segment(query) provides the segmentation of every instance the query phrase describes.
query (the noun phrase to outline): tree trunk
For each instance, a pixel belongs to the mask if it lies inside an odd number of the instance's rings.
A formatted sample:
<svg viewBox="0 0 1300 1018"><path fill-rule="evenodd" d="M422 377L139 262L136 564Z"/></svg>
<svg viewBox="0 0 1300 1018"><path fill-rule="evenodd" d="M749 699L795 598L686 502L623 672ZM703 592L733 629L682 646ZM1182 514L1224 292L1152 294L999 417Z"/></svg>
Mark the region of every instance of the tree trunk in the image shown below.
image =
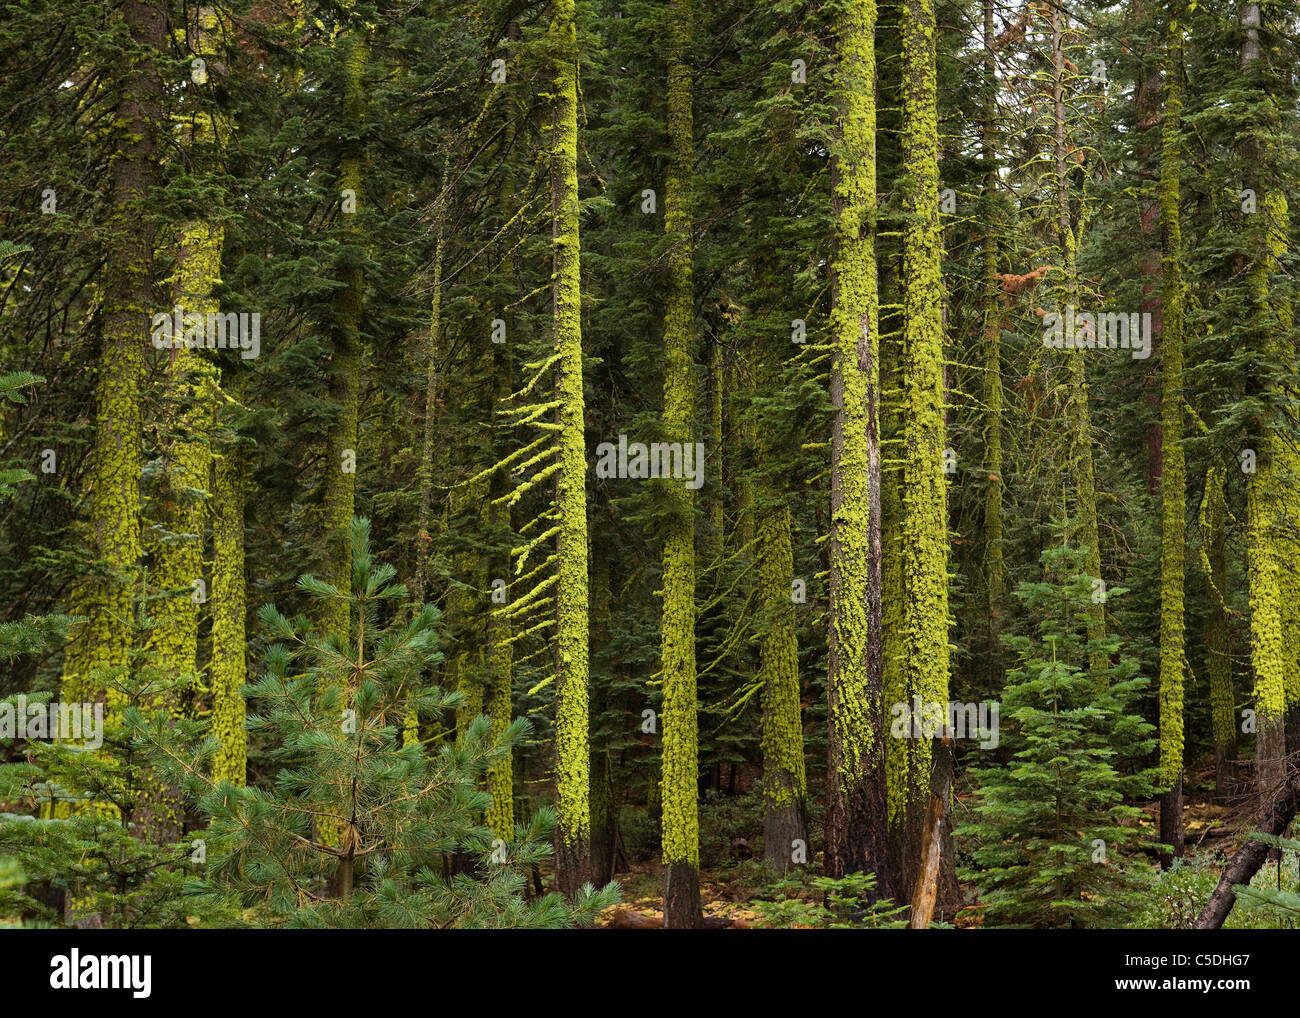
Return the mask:
<svg viewBox="0 0 1300 1018"><path fill-rule="evenodd" d="M577 92L578 58L574 0L554 0L549 31L555 84L552 105L551 165L554 345L559 359L557 373L558 422L560 426L556 498L558 557L556 662L556 745L557 777L556 876L560 892L572 898L590 878L590 851L588 654L588 556L581 318L579 208L577 169Z"/></svg>
<svg viewBox="0 0 1300 1018"><path fill-rule="evenodd" d="M759 520L760 587L764 629L761 646L759 676L761 684L764 828L764 856L779 874L785 874L800 847L807 861L806 800L807 794L798 667L798 647L791 593L793 572L790 510L770 492Z"/></svg>
<svg viewBox="0 0 1300 1018"><path fill-rule="evenodd" d="M662 750L663 782L663 845L665 869L664 928L698 928L703 920L699 902L698 753L695 642L694 492L683 483L669 482L664 489L670 501L664 539L663 582L662 668L664 693ZM674 243L668 255L668 293L665 317L664 430L669 442L679 442L684 451L694 443L695 383L693 356L694 338L692 179L693 171L693 90L690 58L694 13L693 0L674 0L670 7L667 56L669 161L665 192L665 231Z"/></svg>
<svg viewBox="0 0 1300 1018"><path fill-rule="evenodd" d="M906 0L902 9L903 99L902 132L903 174L913 183L904 203L907 216L903 233L904 336L902 357L903 419L903 479L900 530L903 592L901 666L906 702L919 695L923 703L947 704L949 672L946 481L943 472L945 444L944 409L944 367L938 183L935 42L937 31L933 0ZM931 793L932 740L913 737L902 742L907 761L900 832L907 887L915 885L920 856L911 846L920 844Z"/></svg>
<svg viewBox="0 0 1300 1018"><path fill-rule="evenodd" d="M833 406L830 568L831 615L828 658L828 762L825 871L837 878L856 871L877 874L877 893L892 894L896 883L888 864L882 690L881 571L882 567L879 420L878 280L875 253L876 205L876 116L875 49L876 5L874 0L854 0L839 15L837 80L842 150L833 165L833 203L836 235L832 264L833 293L832 326L834 350L831 385Z"/></svg>
<svg viewBox="0 0 1300 1018"><path fill-rule="evenodd" d="M1161 841L1172 849L1161 854L1161 866L1167 868L1183 854L1182 779L1184 744L1184 614L1186 489L1184 455L1182 445L1183 389L1183 294L1180 207L1180 118L1182 102L1183 47L1182 28L1175 15L1169 26L1159 198L1162 256L1162 311L1161 362L1162 369L1161 486L1162 512L1160 662L1159 787L1165 792L1161 799Z"/></svg>

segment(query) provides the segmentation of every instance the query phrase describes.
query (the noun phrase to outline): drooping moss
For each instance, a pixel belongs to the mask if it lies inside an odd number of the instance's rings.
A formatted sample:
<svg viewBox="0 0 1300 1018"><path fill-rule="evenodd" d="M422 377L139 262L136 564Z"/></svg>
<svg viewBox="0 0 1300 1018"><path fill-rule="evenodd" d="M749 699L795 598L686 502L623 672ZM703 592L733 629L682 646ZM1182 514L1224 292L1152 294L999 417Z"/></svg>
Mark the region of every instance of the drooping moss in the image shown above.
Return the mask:
<svg viewBox="0 0 1300 1018"><path fill-rule="evenodd" d="M553 72L551 163L554 349L557 356L558 442L556 492L558 579L556 586L556 686L557 878L561 890L572 897L588 878L590 852L588 654L588 557L581 319L579 209L577 166L578 55L574 0L554 0L548 34Z"/></svg>

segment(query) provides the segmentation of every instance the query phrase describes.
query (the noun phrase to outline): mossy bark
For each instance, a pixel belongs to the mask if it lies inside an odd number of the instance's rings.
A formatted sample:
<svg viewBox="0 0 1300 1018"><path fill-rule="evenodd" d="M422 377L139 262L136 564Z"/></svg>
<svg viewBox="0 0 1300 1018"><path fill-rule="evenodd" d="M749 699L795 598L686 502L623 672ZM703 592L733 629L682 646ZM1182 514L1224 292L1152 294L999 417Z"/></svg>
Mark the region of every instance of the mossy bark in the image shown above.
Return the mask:
<svg viewBox="0 0 1300 1018"><path fill-rule="evenodd" d="M556 662L556 775L557 779L556 874L560 892L573 897L589 879L590 855L588 645L588 555L581 315L579 209L577 166L578 54L574 0L554 0L548 35L554 80L550 166L551 173L553 274L552 279L554 346L559 358L556 383L560 426L556 494L558 560Z"/></svg>
<svg viewBox="0 0 1300 1018"><path fill-rule="evenodd" d="M507 583L505 604L490 603L487 625L487 712L491 720L493 737L500 740L512 721L512 689L514 673L512 629L507 610L509 606L509 587ZM514 832L513 771L513 751L509 751L489 767L487 774L487 789L493 800L486 819L497 837L509 842ZM488 499L484 500L483 514L486 531L494 542L507 540L512 531L510 510L501 499L507 492L509 483L506 469L499 468L492 474ZM506 343L493 346L493 410L498 400L508 397L512 389L513 368L510 344ZM509 576L509 555L498 554L490 562L488 581Z"/></svg>
<svg viewBox="0 0 1300 1018"><path fill-rule="evenodd" d="M1067 352L1068 378L1066 413L1069 429L1067 470L1076 505L1069 539L1085 550L1085 567L1089 575L1103 581L1093 451L1093 438L1084 349L1076 348ZM1076 263L1078 240L1075 220L1071 213L1070 162L1075 155L1069 135L1068 115L1071 109L1066 76L1073 74L1065 50L1068 27L1061 9L1053 8L1050 16L1053 70L1052 93L1053 115L1053 173L1056 237L1065 279L1066 306L1077 306L1081 292ZM1087 635L1090 641L1105 637L1104 598L1091 603ZM1097 674L1108 666L1104 653L1097 652L1090 655L1090 670Z"/></svg>
<svg viewBox="0 0 1300 1018"><path fill-rule="evenodd" d="M1162 244L1162 308L1161 363L1162 367L1161 464L1162 536L1161 551L1159 785L1161 792L1161 842L1171 848L1161 859L1164 868L1183 855L1182 780L1184 737L1184 608L1186 487L1183 445L1183 340L1184 302L1180 220L1180 119L1182 103L1183 46L1181 26L1175 17L1168 28L1162 155L1160 168L1159 201Z"/></svg>
<svg viewBox="0 0 1300 1018"><path fill-rule="evenodd" d="M778 873L784 873L792 864L797 840L807 847L806 812L807 790L801 709L797 636L791 592L793 575L792 522L788 504L774 492L766 499L758 521L760 602L764 625L760 651L762 783L764 822L764 856Z"/></svg>
<svg viewBox="0 0 1300 1018"><path fill-rule="evenodd" d="M1285 724L1287 669L1293 666L1284 633L1285 596L1290 584L1285 574L1295 568L1285 554L1287 503L1285 492L1290 457L1276 420L1262 420L1258 426L1256 472L1248 477L1248 574L1250 590L1252 659L1257 720L1256 771L1260 793L1265 795L1281 781L1285 751ZM1268 308L1271 278L1285 249L1289 218L1286 198L1276 190L1267 191L1259 209L1261 250L1249 272L1252 301L1266 329L1265 344L1270 356L1281 358L1285 355L1273 337L1275 329L1283 331L1290 326L1288 307Z"/></svg>
<svg viewBox="0 0 1300 1018"><path fill-rule="evenodd" d="M986 683L990 691L1000 690L1003 679L1001 635L1006 592L1003 544L1003 460L1002 427L1003 401L1001 351L1002 312L997 267L998 253L997 226L991 208L986 211L981 249L981 298L983 306L983 348L984 462L985 476L983 534L984 539L983 558L988 622L986 651L987 661ZM985 164L984 200L991 203L997 191L996 154L995 148L998 83L993 45L995 36L992 0L983 0L986 102L982 130L982 158Z"/></svg>
<svg viewBox="0 0 1300 1018"><path fill-rule="evenodd" d="M214 459L212 528L213 532L211 696L212 700L212 733L220 743L212 764L212 780L227 780L241 787L246 783L247 757L246 707L239 688L246 683L246 590L244 533L245 487L243 454L236 448L232 448Z"/></svg>
<svg viewBox="0 0 1300 1018"><path fill-rule="evenodd" d="M693 491L677 480L668 480L662 489L669 504L664 526L661 666L664 696L662 714L662 841L665 870L664 928L696 928L703 923L699 895L698 747L695 642L695 536ZM696 380L693 353L695 335L692 267L694 246L691 192L693 169L693 91L690 52L694 15L694 0L672 0L667 35L669 160L665 188L665 230L672 243L667 259L668 288L664 332L665 361L663 427L667 440L686 448L694 442Z"/></svg>
<svg viewBox="0 0 1300 1018"><path fill-rule="evenodd" d="M95 426L90 455L86 543L90 556L104 568L79 579L68 597L67 612L87 619L73 634L63 661L61 700L69 704L106 700L109 712L119 707L119 698L104 689L110 675L123 676L128 668L132 639L132 594L140 559L142 435L141 394L145 377L145 350L150 346L149 323L155 308L153 191L160 183L159 140L165 129L162 117L163 86L158 66L166 47L166 11L160 4L126 0L121 11L132 45L120 62L120 96L112 118L116 147L109 159L110 213L105 227L102 326L95 376ZM150 837L154 825L144 816L132 825ZM170 840L171 821L161 817L157 833Z"/></svg>
<svg viewBox="0 0 1300 1018"><path fill-rule="evenodd" d="M1263 797L1282 779L1282 761L1285 751L1285 719L1288 653L1283 630L1285 610L1283 570L1292 569L1280 559L1280 529L1285 514L1282 494L1284 453L1278 432L1280 423L1268 409L1263 409L1250 424L1256 455L1256 472L1247 476L1247 573L1249 590L1251 651L1257 731L1255 753L1256 782ZM1252 223L1255 249L1245 276L1251 321L1259 330L1255 343L1269 359L1282 360L1285 355L1274 335L1277 313L1290 320L1289 308L1274 313L1270 307L1270 280L1287 245L1288 213L1286 199L1274 189L1265 193ZM1262 98L1265 86L1261 79L1260 44L1261 4L1244 2L1238 11L1242 35L1241 61L1244 81ZM1256 166L1271 156L1252 131L1238 147L1243 162ZM1267 382L1257 394L1265 405L1277 396Z"/></svg>
<svg viewBox="0 0 1300 1018"><path fill-rule="evenodd" d="M1202 562L1207 584L1206 650L1210 689L1211 720L1215 767L1215 797L1221 801L1232 794L1234 764L1237 757L1237 730L1232 671L1230 626L1227 605L1227 512L1224 491L1226 471L1221 463L1214 463L1206 472L1204 493L1199 522L1202 536Z"/></svg>
<svg viewBox="0 0 1300 1018"><path fill-rule="evenodd" d="M348 527L355 510L355 462L359 458L358 441L359 396L362 365L361 332L365 288L363 231L358 220L365 212L364 173L364 144L354 140L347 145L341 157L338 190L353 192L357 211L344 213L343 248L338 258L337 277L344 285L334 295L329 378L330 398L339 408L327 435L322 527L327 539L328 562L325 579L342 591L350 591L352 569ZM367 107L363 79L370 44L364 34L351 34L342 41L345 82L343 111L352 131L361 131ZM324 628L346 638L350 627L349 609L345 600L326 602Z"/></svg>
<svg viewBox="0 0 1300 1018"><path fill-rule="evenodd" d="M839 150L834 155L833 200L835 247L831 262L833 283L831 396L834 410L831 451L830 617L828 659L828 773L825 868L832 877L854 872L877 872L881 891L888 887L882 690L883 670L881 619L881 463L879 433L879 378L878 289L875 250L876 214L876 173L875 0L856 0L844 6L837 21L836 85L840 110Z"/></svg>
<svg viewBox="0 0 1300 1018"><path fill-rule="evenodd" d="M614 787L615 769L612 764L607 732L602 731L599 720L610 707L609 688L602 682L593 683L591 698L592 724L591 760L592 872L594 882L601 885L611 879L615 863L615 846L617 819L616 798ZM590 636L592 648L607 646L610 637L610 577L608 545L597 541L592 546Z"/></svg>
<svg viewBox="0 0 1300 1018"><path fill-rule="evenodd" d="M938 174L938 124L936 102L936 21L933 0L906 0L902 8L902 172L908 183L904 200L903 265L904 333L902 355L903 421L902 511L900 521L902 597L901 676L907 702L919 695L923 703L947 703L949 671L946 486L942 467L945 443L943 331L942 327ZM932 747L929 738L901 739L906 762L897 831L905 878L909 887L920 868L921 835L930 798Z"/></svg>
<svg viewBox="0 0 1300 1018"><path fill-rule="evenodd" d="M362 231L357 219L363 212L365 202L363 169L365 153L361 142L349 141L340 158L339 190L353 192L357 211L344 214L343 247L337 262L337 278L344 284L333 297L330 341L329 396L338 409L327 433L321 527L325 536L327 560L323 578L343 593L352 591L352 568L349 525L355 511L355 466L358 455L359 396L362 359L361 331L365 286ZM353 131L360 131L365 115L366 99L362 80L370 45L364 34L351 33L341 40L345 73L343 111ZM325 631L335 633L347 641L351 624L349 603L344 598L323 602L321 625ZM317 834L325 844L340 845L343 832L340 824L322 820Z"/></svg>

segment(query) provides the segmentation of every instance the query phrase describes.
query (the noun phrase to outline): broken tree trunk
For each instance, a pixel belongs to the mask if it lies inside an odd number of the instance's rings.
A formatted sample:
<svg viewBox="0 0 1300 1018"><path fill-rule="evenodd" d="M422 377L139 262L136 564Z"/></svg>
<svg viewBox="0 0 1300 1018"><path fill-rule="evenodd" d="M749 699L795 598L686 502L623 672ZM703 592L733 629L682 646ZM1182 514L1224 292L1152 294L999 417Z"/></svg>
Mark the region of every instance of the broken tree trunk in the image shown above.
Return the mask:
<svg viewBox="0 0 1300 1018"><path fill-rule="evenodd" d="M946 814L953 768L952 749L946 739L941 743L936 743L933 757L930 801L928 805L922 837L920 866L911 901L909 929L925 929L932 920L939 892L940 866L943 842L943 825Z"/></svg>

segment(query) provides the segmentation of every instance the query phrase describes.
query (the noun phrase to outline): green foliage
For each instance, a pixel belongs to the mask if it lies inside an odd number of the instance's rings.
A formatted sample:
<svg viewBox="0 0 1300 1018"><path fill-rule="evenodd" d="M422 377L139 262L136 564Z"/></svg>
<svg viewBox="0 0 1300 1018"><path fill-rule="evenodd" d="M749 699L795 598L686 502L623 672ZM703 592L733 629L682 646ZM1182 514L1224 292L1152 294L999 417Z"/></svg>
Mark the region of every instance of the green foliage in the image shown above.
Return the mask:
<svg viewBox="0 0 1300 1018"><path fill-rule="evenodd" d="M1153 745L1152 726L1131 712L1130 703L1145 683L1133 658L1119 656L1118 638L1086 639L1093 588L1092 578L1081 572L1085 557L1078 548L1058 547L1043 552L1043 580L1021 583L1015 594L1037 624L1035 636L1006 636L1020 663L1009 673L1001 704L1002 744L1011 757L1007 764L972 769L980 791L974 820L956 829L955 837L971 839L970 864L962 875L979 886L985 923L1042 927L1108 925L1123 919L1139 901L1141 882L1133 854L1148 843L1138 826L1140 811L1124 801L1150 792L1152 773L1129 769ZM1100 652L1108 664L1099 672L1088 665Z"/></svg>
<svg viewBox="0 0 1300 1018"><path fill-rule="evenodd" d="M1297 861L1300 857L1300 840L1270 835L1259 832L1252 832L1251 839L1271 846L1284 852L1285 866L1279 865L1276 872L1276 887L1265 886L1266 882L1274 877L1267 866L1262 868L1249 885L1234 885L1233 890L1240 902L1266 906L1261 910L1276 917L1278 925L1294 929L1300 919L1300 893L1293 889L1297 887L1297 874L1300 870ZM1286 886L1282 885L1285 873Z"/></svg>
<svg viewBox="0 0 1300 1018"><path fill-rule="evenodd" d="M0 803L9 804L0 817L0 857L22 869L22 883L0 889L0 915L53 926L176 927L234 922L238 915L219 899L188 901L183 891L192 865L189 842L155 843L144 834L161 770L173 770L171 761L200 761L205 751L199 721L174 719L170 711L157 709L159 678L145 663L134 676L102 679L120 706L104 717L102 746L69 741L26 741L23 760L0 765ZM28 696L28 707L48 697Z"/></svg>
<svg viewBox="0 0 1300 1018"><path fill-rule="evenodd" d="M852 873L840 878L812 876L797 870L764 889L773 899L754 901L753 908L762 918L762 925L774 928L857 929L905 928L907 906L900 906L887 899L871 900L876 878L873 874Z"/></svg>
<svg viewBox="0 0 1300 1018"><path fill-rule="evenodd" d="M1190 929L1218 883L1220 873L1228 860L1220 853L1197 852L1175 862L1169 870L1154 870L1145 889L1142 906L1126 925L1139 929ZM1273 865L1266 865L1256 874L1249 888L1234 887L1238 899L1222 924L1224 929L1263 929L1296 928L1296 917L1285 909L1279 912L1269 900L1269 894L1279 894L1277 885L1297 887L1297 868L1295 855L1283 856L1280 874Z"/></svg>
<svg viewBox="0 0 1300 1018"><path fill-rule="evenodd" d="M276 771L269 787L238 787L222 781L199 797L198 810L212 818L206 835L208 863L188 889L199 898L235 897L249 925L357 928L554 927L590 924L599 911L618 900L615 884L597 892L588 885L572 904L555 895L525 901L526 874L551 853L552 813L539 809L508 845L496 842L480 818L492 799L479 786L488 767L527 734L528 722L516 719L498 742L491 737L491 720L481 714L466 726L461 739L431 749L401 740L402 723L411 715L430 723L462 703L464 697L424 683L424 669L438 663L438 610L428 604L412 618L406 608L406 587L393 583L394 567L371 562L368 520L352 521L352 591L343 592L308 575L299 584L314 600L346 600L357 624L347 644L338 633L321 634L303 616L290 620L269 605L261 612L262 621L280 641L269 648L265 673L243 691L250 702L249 730L271 745Z"/></svg>

